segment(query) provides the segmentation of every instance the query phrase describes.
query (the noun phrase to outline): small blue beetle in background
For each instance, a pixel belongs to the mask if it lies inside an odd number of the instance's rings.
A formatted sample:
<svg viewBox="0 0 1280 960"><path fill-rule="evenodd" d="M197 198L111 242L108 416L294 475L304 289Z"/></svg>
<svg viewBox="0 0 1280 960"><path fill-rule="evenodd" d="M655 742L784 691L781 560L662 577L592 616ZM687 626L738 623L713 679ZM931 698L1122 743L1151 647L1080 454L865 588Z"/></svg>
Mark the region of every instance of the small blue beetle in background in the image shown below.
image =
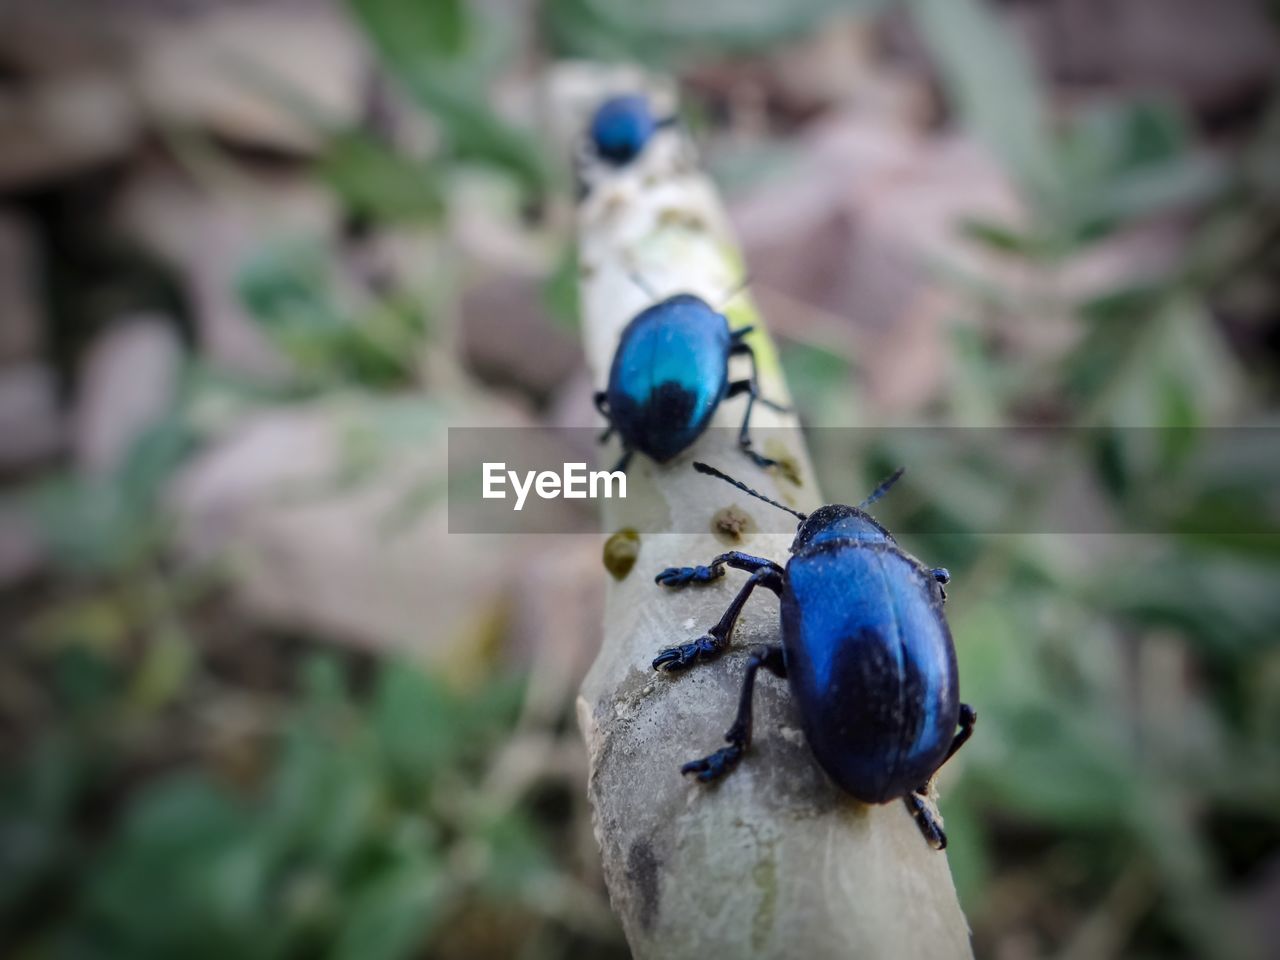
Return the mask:
<svg viewBox="0 0 1280 960"><path fill-rule="evenodd" d="M757 585L774 591L781 599L782 644L759 647L748 659L737 716L725 737L729 745L681 768L706 783L721 778L735 767L751 743L753 686L760 667L788 679L807 741L822 768L839 787L865 803L884 803L902 797L929 845L943 850L947 838L924 802L931 777L969 739L976 721L975 710L959 701L956 656L943 611L947 570L927 568L903 551L888 531L865 512L903 474L900 469L858 506L828 505L806 515L770 499L703 463L693 464L699 472L723 479L749 494L799 517L800 523L785 569L772 561L734 551L717 556L707 566L667 568L655 580L668 587L713 581L729 566L752 574L718 622L698 640L662 651L653 662L654 669L679 670L721 655L744 605Z"/></svg>
<svg viewBox="0 0 1280 960"><path fill-rule="evenodd" d="M610 424L601 441L618 432L625 450L614 470L624 470L637 449L659 462L666 462L691 445L704 431L722 399L746 393L748 400L737 443L758 466L767 467L777 463L753 451L749 428L752 409L757 401L782 412L786 409L760 396L753 350L742 338L752 327L730 330L727 318L694 294L677 294L650 306L634 317L623 331L612 362L607 389L594 394L596 407ZM751 360L751 375L746 379L728 380L729 357L743 354Z"/></svg>
<svg viewBox="0 0 1280 960"><path fill-rule="evenodd" d="M675 122L675 117L655 118L646 97L635 93L609 98L598 107L589 126L590 143L596 155L607 164L620 167L628 164L642 152L656 131Z"/></svg>

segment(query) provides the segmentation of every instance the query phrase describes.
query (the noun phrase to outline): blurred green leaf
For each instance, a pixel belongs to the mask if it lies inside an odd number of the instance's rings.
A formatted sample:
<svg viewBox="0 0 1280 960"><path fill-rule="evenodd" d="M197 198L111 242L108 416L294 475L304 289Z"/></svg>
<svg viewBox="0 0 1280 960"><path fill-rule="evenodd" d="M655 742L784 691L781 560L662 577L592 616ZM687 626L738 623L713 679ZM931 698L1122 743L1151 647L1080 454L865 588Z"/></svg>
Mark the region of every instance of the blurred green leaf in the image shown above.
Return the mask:
<svg viewBox="0 0 1280 960"><path fill-rule="evenodd" d="M1102 567L1083 585L1083 599L1119 617L1181 629L1204 652L1216 657L1245 657L1273 647L1280 627L1280 593L1274 589L1277 573L1276 564L1202 548L1196 549L1172 549L1158 556L1159 560Z"/></svg>
<svg viewBox="0 0 1280 960"><path fill-rule="evenodd" d="M1029 258L1036 258L1045 252L1043 241L1031 235L988 221L969 217L961 220L960 227L965 235L994 251L1010 254L1016 254Z"/></svg>
<svg viewBox="0 0 1280 960"><path fill-rule="evenodd" d="M668 68L695 58L756 50L768 45L798 37L819 27L824 19L843 12L869 13L888 5L888 0L797 0L783 5L767 0L709 0L693 5L675 0L658 0L639 4L621 0L551 0L543 9L543 25L561 56L634 61Z"/></svg>
<svg viewBox="0 0 1280 960"><path fill-rule="evenodd" d="M476 39L471 11L466 0L351 0L351 5L365 27L394 67L415 71L428 69L433 62L449 62L462 60Z"/></svg>
<svg viewBox="0 0 1280 960"><path fill-rule="evenodd" d="M1060 205L1062 184L1055 162L1043 91L1027 54L1005 24L983 0L912 0L911 7L923 38L930 49L960 118L999 158L1007 170L1033 198L1055 210Z"/></svg>
<svg viewBox="0 0 1280 960"><path fill-rule="evenodd" d="M1221 192L1226 181L1221 163L1195 148L1188 122L1179 109L1165 101L1137 100L1129 101L1104 101L1076 113L1059 140L1056 156L1069 183L1070 201L1068 210L1079 242L1087 242L1115 228L1156 214L1203 205Z"/></svg>
<svg viewBox="0 0 1280 960"><path fill-rule="evenodd" d="M967 913L980 915L984 906L983 900L992 871L992 858L989 852L990 842L982 816L967 792L960 790L947 790L942 811L945 817L945 827L948 839L947 858L959 898Z"/></svg>
<svg viewBox="0 0 1280 960"><path fill-rule="evenodd" d="M131 705L152 711L172 701L182 693L194 670L195 659L190 640L180 628L171 623L160 627L149 643L135 672L130 692Z"/></svg>
<svg viewBox="0 0 1280 960"><path fill-rule="evenodd" d="M579 264L576 242L568 242L564 246L553 271L543 285L543 299L553 320L560 328L576 332L580 323L578 294Z"/></svg>
<svg viewBox="0 0 1280 960"><path fill-rule="evenodd" d="M159 545L165 526L165 516L158 503L166 484L194 446L194 436L179 404L179 409L139 435L118 467L104 475L66 474L44 482L32 491L26 501L58 563L68 571L97 575L120 571L136 564L144 556Z"/></svg>
<svg viewBox="0 0 1280 960"><path fill-rule="evenodd" d="M333 656L313 656L304 660L301 670L302 703L303 715L308 722L322 724L340 716L347 706L346 685L339 665Z"/></svg>
<svg viewBox="0 0 1280 960"><path fill-rule="evenodd" d="M381 223L398 223L436 220L443 214L445 187L437 164L408 158L369 135L359 132L349 132L330 138L318 160L318 174L343 200L351 211Z"/></svg>
<svg viewBox="0 0 1280 960"><path fill-rule="evenodd" d="M1138 281L1089 298L1077 305L1077 309L1083 319L1090 324L1135 322L1151 315L1167 299L1169 292L1164 284Z"/></svg>
<svg viewBox="0 0 1280 960"><path fill-rule="evenodd" d="M1088 419L1119 427L1178 427L1221 424L1241 391L1240 367L1203 304L1188 295L1137 285L1084 304L1089 324L1085 337L1063 365L1065 393L1089 409Z"/></svg>
<svg viewBox="0 0 1280 960"><path fill-rule="evenodd" d="M43 884L56 880L58 869L74 854L74 837L67 824L75 797L84 773L83 762L72 743L62 736L47 734L38 741L27 756L0 771L0 920L6 926L18 923L17 913L25 903Z"/></svg>
<svg viewBox="0 0 1280 960"><path fill-rule="evenodd" d="M283 323L286 318L295 315L307 316L315 326L333 327L340 326L342 321L337 311L331 307L331 297L324 296L330 289L330 265L325 251L313 242L280 243L244 264L237 281L237 292L247 308L257 316L274 323Z"/></svg>
<svg viewBox="0 0 1280 960"><path fill-rule="evenodd" d="M1238 365L1223 342L1221 333L1201 304L1184 298L1172 299L1141 330L1140 338L1126 358L1125 375L1114 386L1106 416L1124 425L1177 426L1187 423L1206 424L1219 423L1240 391Z"/></svg>
<svg viewBox="0 0 1280 960"><path fill-rule="evenodd" d="M251 826L246 811L203 775L180 775L145 789L136 796L120 830L95 866L88 881L85 918L96 937L122 955L151 958L182 953L211 957L230 952L240 956L263 956L265 951L254 945L252 915L262 902L261 870L248 874L240 870L230 886L224 881L224 866L238 857L242 841Z"/></svg>
<svg viewBox="0 0 1280 960"><path fill-rule="evenodd" d="M353 384L375 389L390 389L414 382L418 360L427 332L421 305L412 299L364 295L336 283L336 267L328 254L314 243L280 243L259 253L242 268L237 282L240 298L268 336L283 350L312 389Z"/></svg>
<svg viewBox="0 0 1280 960"><path fill-rule="evenodd" d="M1003 723L1016 725L1017 733L1002 765L975 774L1003 807L1036 822L1053 824L1056 828L1070 831L1115 827L1125 824L1135 804L1134 781L1125 756L1109 745L1102 730L1071 716L1071 707L1066 703L1038 708L1029 707L1002 716Z"/></svg>
<svg viewBox="0 0 1280 960"><path fill-rule="evenodd" d="M384 760L394 780L420 790L469 746L467 732L463 727L463 706L444 683L404 664L392 662L381 674L373 703L372 719Z"/></svg>
<svg viewBox="0 0 1280 960"><path fill-rule="evenodd" d="M851 363L838 353L816 345L787 342L782 345L780 356L787 381L795 394L798 408L809 412L819 420L831 410L834 398L842 396L847 389L852 375Z"/></svg>
<svg viewBox="0 0 1280 960"><path fill-rule="evenodd" d="M1190 156L1181 160L1158 167L1122 174L1090 187L1087 198L1083 198L1079 217L1123 225L1150 216L1199 206L1214 198L1225 186L1222 165L1207 156Z"/></svg>
<svg viewBox="0 0 1280 960"><path fill-rule="evenodd" d="M454 159L493 166L508 172L528 193L539 195L553 178L536 136L509 124L494 114L488 92L504 59L505 31L501 22L460 0L347 0L352 11L377 48L386 66L440 125Z"/></svg>
<svg viewBox="0 0 1280 960"><path fill-rule="evenodd" d="M504 816L491 819L477 831L477 838L487 845L490 857L483 884L489 895L500 901L511 899L531 900L535 897L537 884L551 875L552 865L545 842L531 822L520 813L513 812Z"/></svg>
<svg viewBox="0 0 1280 960"><path fill-rule="evenodd" d="M981 0L914 0L915 15L964 125L973 131L998 157L1029 199L1035 225L1022 232L984 222L966 222L963 229L972 237L990 248L1035 259L1055 258L1078 249L1144 217L1203 205L1223 193L1227 180L1221 162L1193 149L1188 125L1181 113L1166 101L1109 101L1078 111L1062 129L1050 123L1045 97L1025 52L1000 17Z"/></svg>
<svg viewBox="0 0 1280 960"><path fill-rule="evenodd" d="M423 851L415 851L384 870L371 882L362 886L355 898L346 907L333 953L336 960L394 960L416 955L418 949L439 922L451 895L444 883L445 866Z"/></svg>
<svg viewBox="0 0 1280 960"><path fill-rule="evenodd" d="M350 697L336 658L320 657L306 661L300 680L302 693L270 755L264 781L238 793L190 765L129 787L122 814L90 851L83 848L74 818L84 803L83 758L64 740L46 739L21 767L0 776L0 915L7 920L41 894L68 897L54 934L58 948L89 957L274 957L328 955L406 959L420 954L452 912L469 908L546 911L545 885L559 869L540 830L521 812L493 806L474 792L481 760L510 725L523 685L502 677L461 697L438 679L403 662L382 666L370 701ZM418 784L416 792L403 789L405 779ZM23 932L40 945L38 932Z"/></svg>

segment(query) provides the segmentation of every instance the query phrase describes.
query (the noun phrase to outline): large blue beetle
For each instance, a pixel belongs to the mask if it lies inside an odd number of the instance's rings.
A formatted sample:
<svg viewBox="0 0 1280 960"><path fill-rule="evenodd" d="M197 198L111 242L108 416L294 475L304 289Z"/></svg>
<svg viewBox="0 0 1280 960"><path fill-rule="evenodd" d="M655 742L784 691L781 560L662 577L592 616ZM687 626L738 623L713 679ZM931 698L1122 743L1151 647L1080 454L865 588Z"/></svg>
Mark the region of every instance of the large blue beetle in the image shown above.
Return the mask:
<svg viewBox="0 0 1280 960"><path fill-rule="evenodd" d="M625 94L606 99L595 111L589 127L589 141L596 155L611 166L625 166L643 151L656 131L675 122L675 117L658 118L654 116L647 98L637 94Z"/></svg>
<svg viewBox="0 0 1280 960"><path fill-rule="evenodd" d="M748 397L738 445L761 467L771 466L776 462L753 451L749 428L751 413L756 400L778 410L784 409L759 395L753 349L741 339L752 328L730 329L726 317L692 294L676 294L641 311L624 329L611 366L607 389L594 394L597 408L610 424L601 441L617 431L625 450L614 470L624 470L637 449L660 462L666 462L691 445L703 433L722 399L746 392ZM734 355L744 355L752 361L750 378L732 381L728 380L728 360Z"/></svg>
<svg viewBox="0 0 1280 960"><path fill-rule="evenodd" d="M902 797L929 844L940 850L947 838L924 802L931 777L971 735L977 716L972 708L959 702L955 650L942 608L949 576L943 568L926 568L900 548L890 533L865 512L902 475L900 469L858 506L826 505L807 516L770 499L703 463L693 464L698 471L727 481L753 496L794 514L801 520L785 570L774 562L735 551L718 556L705 566L664 569L656 582L672 587L713 581L729 566L752 574L716 625L700 639L662 651L653 662L654 669L680 670L722 654L745 602L757 585L774 591L781 599L782 644L760 647L749 657L737 717L725 738L729 745L702 759L685 764L681 770L707 783L722 777L736 766L751 741L753 685L761 666L788 680L807 740L821 766L838 786L865 803L883 803Z"/></svg>

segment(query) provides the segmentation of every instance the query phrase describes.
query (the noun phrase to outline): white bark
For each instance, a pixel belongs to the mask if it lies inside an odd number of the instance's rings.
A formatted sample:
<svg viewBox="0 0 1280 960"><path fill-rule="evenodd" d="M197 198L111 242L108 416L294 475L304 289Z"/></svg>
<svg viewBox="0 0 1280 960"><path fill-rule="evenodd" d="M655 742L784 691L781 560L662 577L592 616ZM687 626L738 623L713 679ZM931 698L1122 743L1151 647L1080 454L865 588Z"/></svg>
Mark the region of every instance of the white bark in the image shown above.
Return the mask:
<svg viewBox="0 0 1280 960"><path fill-rule="evenodd" d="M703 564L727 547L708 531L711 515L730 504L778 531L772 508L690 468L693 458L706 460L802 510L821 504L797 422L758 406L755 424L779 428L765 454L777 454L777 436L799 468L799 486L753 467L733 445L733 430L713 431L669 465L659 466L638 453L630 466L627 502L607 501L606 534L645 518L653 529L708 530L704 533L641 534L638 562L625 579L609 581L603 647L581 690L577 714L590 752L590 795L611 898L637 958L837 957L952 958L972 956L966 922L958 906L946 857L928 846L902 803L865 807L836 789L816 764L804 739L785 682L761 672L756 688L755 742L738 769L711 788L680 776L680 764L717 750L734 716L746 655L755 644L780 641L777 602L769 591L757 591L748 603L727 656L679 675L657 675L649 663L662 648L700 636L717 620L746 576L732 570L711 586L669 590L654 584L654 573L667 566ZM580 285L584 339L594 385L603 388L622 327L652 299L631 277L636 273L660 296L687 290L717 306L741 279L743 269L715 190L699 172L680 133L662 132L634 170L603 174L579 211ZM752 323L764 395L789 402L774 349L748 297L738 296L727 311L734 327ZM785 563L791 534L757 533L746 535L739 548ZM714 425L737 428L742 412L741 399L723 403ZM618 451L610 446L601 457L611 464Z"/></svg>

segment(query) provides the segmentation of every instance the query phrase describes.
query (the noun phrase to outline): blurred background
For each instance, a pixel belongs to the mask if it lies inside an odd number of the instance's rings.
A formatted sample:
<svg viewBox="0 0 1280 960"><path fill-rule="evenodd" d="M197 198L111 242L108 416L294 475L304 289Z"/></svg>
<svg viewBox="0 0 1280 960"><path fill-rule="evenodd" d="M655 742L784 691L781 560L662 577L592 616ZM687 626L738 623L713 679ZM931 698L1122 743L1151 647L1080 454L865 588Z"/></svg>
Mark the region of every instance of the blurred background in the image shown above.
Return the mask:
<svg viewBox="0 0 1280 960"><path fill-rule="evenodd" d="M625 957L626 947L607 907L585 802L585 757L572 716L572 695L598 644L604 577L600 537L449 537L444 503L447 425L594 424L576 327L572 192L562 145L550 141L548 69L564 57L629 61L674 74L682 85L682 118L728 202L804 420L810 425L1088 426L1059 454L1097 479L1117 536L1035 533L1059 470L1012 476L974 444L861 443L850 431L812 431L821 485L830 499L855 503L895 461L911 465L905 488L878 508L914 552L947 566L964 693L982 717L975 738L941 778L951 865L982 958L1280 957L1280 566L1275 445L1245 443L1209 470L1187 454L1201 427L1276 427L1280 360L1280 8L1263 0L790 0L492 0L0 0L0 953L23 957Z"/></svg>

